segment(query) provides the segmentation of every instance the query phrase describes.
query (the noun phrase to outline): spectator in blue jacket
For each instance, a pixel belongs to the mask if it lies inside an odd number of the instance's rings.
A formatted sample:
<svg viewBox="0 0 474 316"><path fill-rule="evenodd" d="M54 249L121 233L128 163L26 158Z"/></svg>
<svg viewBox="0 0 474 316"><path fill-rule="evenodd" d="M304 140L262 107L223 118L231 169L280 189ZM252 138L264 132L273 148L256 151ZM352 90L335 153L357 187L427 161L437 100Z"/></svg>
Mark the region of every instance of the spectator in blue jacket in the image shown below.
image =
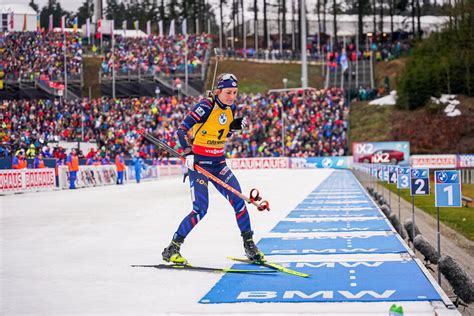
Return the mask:
<svg viewBox="0 0 474 316"><path fill-rule="evenodd" d="M141 170L143 166L143 160L140 156L138 151L136 155L133 159L133 163L135 171L136 182L139 183L140 183L141 177Z"/></svg>

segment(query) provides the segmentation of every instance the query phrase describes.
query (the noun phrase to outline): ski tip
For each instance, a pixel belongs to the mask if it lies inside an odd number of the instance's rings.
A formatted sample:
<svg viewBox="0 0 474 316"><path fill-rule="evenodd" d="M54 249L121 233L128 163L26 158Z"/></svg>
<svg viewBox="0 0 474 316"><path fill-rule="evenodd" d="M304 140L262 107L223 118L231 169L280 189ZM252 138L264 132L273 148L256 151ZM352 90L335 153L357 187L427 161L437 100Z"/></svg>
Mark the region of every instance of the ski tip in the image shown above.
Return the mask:
<svg viewBox="0 0 474 316"><path fill-rule="evenodd" d="M145 131L145 129L143 128L139 128L141 129L136 129L136 133L140 135L144 135Z"/></svg>

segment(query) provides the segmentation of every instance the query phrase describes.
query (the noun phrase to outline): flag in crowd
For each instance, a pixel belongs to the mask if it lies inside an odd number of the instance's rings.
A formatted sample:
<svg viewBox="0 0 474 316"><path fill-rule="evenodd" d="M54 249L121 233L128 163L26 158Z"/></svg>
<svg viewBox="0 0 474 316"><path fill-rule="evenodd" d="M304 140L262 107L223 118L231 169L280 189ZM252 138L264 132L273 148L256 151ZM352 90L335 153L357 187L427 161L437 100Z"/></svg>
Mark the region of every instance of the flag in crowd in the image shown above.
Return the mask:
<svg viewBox="0 0 474 316"><path fill-rule="evenodd" d="M161 19L158 23L159 32L159 36L162 37L163 37L163 22Z"/></svg>
<svg viewBox="0 0 474 316"><path fill-rule="evenodd" d="M111 20L110 23L110 37L113 38L114 34L114 20Z"/></svg>
<svg viewBox="0 0 474 316"><path fill-rule="evenodd" d="M173 18L170 23L169 36L175 36L175 21Z"/></svg>
<svg viewBox="0 0 474 316"><path fill-rule="evenodd" d="M10 30L13 31L14 29L14 14L12 11L10 14L10 22L9 20L10 24Z"/></svg>
<svg viewBox="0 0 474 316"><path fill-rule="evenodd" d="M90 35L90 18L87 18L86 21L86 35L89 39Z"/></svg>
<svg viewBox="0 0 474 316"><path fill-rule="evenodd" d="M22 31L23 30L24 33L27 29L27 16L28 15L24 14L23 27Z"/></svg>
<svg viewBox="0 0 474 316"><path fill-rule="evenodd" d="M348 62L347 55L345 51L344 50L340 57L340 64L343 72L345 72L348 68Z"/></svg>
<svg viewBox="0 0 474 316"><path fill-rule="evenodd" d="M182 24L182 33L183 35L187 35L187 19L183 19Z"/></svg>
<svg viewBox="0 0 474 316"><path fill-rule="evenodd" d="M73 33L76 33L77 32L78 22L77 17L78 16L74 17L73 22Z"/></svg>
<svg viewBox="0 0 474 316"><path fill-rule="evenodd" d="M139 29L139 21L137 20L135 21L134 22L134 27L137 32Z"/></svg>
<svg viewBox="0 0 474 316"><path fill-rule="evenodd" d="M53 30L53 16L51 13L49 16L49 19L48 32L52 32Z"/></svg>
<svg viewBox="0 0 474 316"><path fill-rule="evenodd" d="M36 29L37 33L40 33L41 32L40 19L40 15L37 15L36 18Z"/></svg>
<svg viewBox="0 0 474 316"><path fill-rule="evenodd" d="M96 39L101 39L102 37L102 20L98 20L97 24Z"/></svg>
<svg viewBox="0 0 474 316"><path fill-rule="evenodd" d="M61 28L61 32L64 32L65 28L66 16L64 16L66 15L62 16L60 22L61 20L60 26Z"/></svg>

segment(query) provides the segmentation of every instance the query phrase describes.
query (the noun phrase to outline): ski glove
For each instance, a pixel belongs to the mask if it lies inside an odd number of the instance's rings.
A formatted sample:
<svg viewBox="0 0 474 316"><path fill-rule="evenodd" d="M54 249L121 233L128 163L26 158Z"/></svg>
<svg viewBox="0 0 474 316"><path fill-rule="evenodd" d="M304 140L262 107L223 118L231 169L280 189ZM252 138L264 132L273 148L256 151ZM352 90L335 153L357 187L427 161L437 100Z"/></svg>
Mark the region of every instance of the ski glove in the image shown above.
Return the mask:
<svg viewBox="0 0 474 316"><path fill-rule="evenodd" d="M195 170L194 167L194 154L190 148L185 150L184 149L183 155L184 155L186 160L185 161L185 166L189 169L193 171Z"/></svg>
<svg viewBox="0 0 474 316"><path fill-rule="evenodd" d="M234 119L230 125L230 130L241 130L246 127L248 123L246 118L244 117L242 118L238 118Z"/></svg>

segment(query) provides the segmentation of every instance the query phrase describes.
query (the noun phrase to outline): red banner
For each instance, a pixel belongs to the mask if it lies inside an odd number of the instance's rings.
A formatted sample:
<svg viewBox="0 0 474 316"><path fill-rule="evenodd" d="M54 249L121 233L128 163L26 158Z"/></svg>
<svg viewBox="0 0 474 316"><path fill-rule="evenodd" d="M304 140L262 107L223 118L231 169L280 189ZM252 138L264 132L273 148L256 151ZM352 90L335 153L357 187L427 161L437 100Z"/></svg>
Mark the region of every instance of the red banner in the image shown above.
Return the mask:
<svg viewBox="0 0 474 316"><path fill-rule="evenodd" d="M412 155L410 159L411 161L411 166L414 168L426 168L435 169L452 168L456 168L457 162L456 155L452 154L441 154L439 155Z"/></svg>
<svg viewBox="0 0 474 316"><path fill-rule="evenodd" d="M288 158L239 158L230 160L231 164L230 164L232 169L285 169L290 167Z"/></svg>
<svg viewBox="0 0 474 316"><path fill-rule="evenodd" d="M22 178L22 173L18 172L11 171L7 170L9 171L4 171L0 172L0 189L1 191L6 190L10 190L21 189L23 180L22 182L23 176Z"/></svg>
<svg viewBox="0 0 474 316"><path fill-rule="evenodd" d="M21 192L34 191L40 189L53 189L55 186L55 180L54 169L50 168L46 168L42 169L34 169L12 170L0 170L0 192Z"/></svg>

